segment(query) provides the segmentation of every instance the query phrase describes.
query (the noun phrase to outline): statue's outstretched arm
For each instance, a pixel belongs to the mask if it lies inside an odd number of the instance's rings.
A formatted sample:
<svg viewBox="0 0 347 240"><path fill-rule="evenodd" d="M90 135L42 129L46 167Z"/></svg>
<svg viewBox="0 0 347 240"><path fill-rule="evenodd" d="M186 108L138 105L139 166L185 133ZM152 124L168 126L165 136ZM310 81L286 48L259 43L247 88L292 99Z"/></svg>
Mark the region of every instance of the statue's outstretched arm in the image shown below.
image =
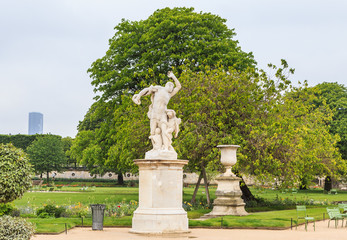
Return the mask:
<svg viewBox="0 0 347 240"><path fill-rule="evenodd" d="M140 98L143 96L145 96L157 91L158 90L151 85L150 87L146 88L145 88L139 92L140 93L134 95L132 98L133 102L138 105L141 103Z"/></svg>
<svg viewBox="0 0 347 240"><path fill-rule="evenodd" d="M175 83L175 85L176 85L171 94L171 96L173 96L181 89L181 85L177 78L176 77L173 73L172 71L169 71L167 75L168 77L173 79Z"/></svg>

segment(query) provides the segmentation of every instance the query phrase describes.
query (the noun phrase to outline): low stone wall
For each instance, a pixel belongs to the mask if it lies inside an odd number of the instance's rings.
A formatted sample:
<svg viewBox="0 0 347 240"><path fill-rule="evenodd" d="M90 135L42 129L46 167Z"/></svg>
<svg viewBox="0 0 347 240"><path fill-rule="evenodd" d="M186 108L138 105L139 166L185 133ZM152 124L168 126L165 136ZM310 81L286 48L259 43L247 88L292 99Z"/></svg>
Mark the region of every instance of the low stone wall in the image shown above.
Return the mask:
<svg viewBox="0 0 347 240"><path fill-rule="evenodd" d="M92 179L95 177L85 170L69 170L61 173L55 172L50 172L50 178L55 174L55 178L76 179ZM198 174L194 173L183 173L183 184L189 184L194 185L198 180ZM98 175L95 176L96 179L110 179L117 180L118 176L117 174L109 172L102 176ZM249 176L243 176L244 180L248 186L257 185L257 184L254 178ZM125 173L123 177L125 181L130 180L137 180L139 179L137 174ZM342 190L347 190L347 182L339 182L333 187ZM324 178L317 178L317 185L324 188ZM213 180L209 183L216 186L217 182ZM203 178L200 184L204 184ZM43 174L43 179L47 175ZM40 177L38 174L36 177Z"/></svg>
<svg viewBox="0 0 347 240"><path fill-rule="evenodd" d="M70 171L65 171L61 173L57 172L50 172L48 176L57 178L74 179L94 179L92 178L101 179L112 179L117 180L118 176L117 174L109 172L102 176L98 175L93 175L88 172L89 171L79 170L68 170ZM138 175L136 174L127 173L123 175L125 181L128 180L138 180ZM43 174L42 177L45 178L47 174ZM40 175L36 175L36 177L40 177Z"/></svg>
<svg viewBox="0 0 347 240"><path fill-rule="evenodd" d="M61 173L55 172L50 172L49 175L51 177L69 179L73 180L74 179L94 179L92 178L100 179L104 179L117 180L118 176L117 174L109 172L102 176L98 175L95 176L90 174L88 171L84 170L69 170ZM183 183L186 184L195 184L198 180L199 175L195 173L184 173L183 176ZM138 174L126 173L123 176L125 181L130 180L138 180ZM253 185L254 183L253 179L249 177L245 177L244 180L246 181L247 185ZM213 180L209 183L212 184L217 184L217 182ZM42 175L43 179L47 178L46 177L46 174ZM204 184L203 178L200 184ZM36 175L36 177L40 177L40 175Z"/></svg>

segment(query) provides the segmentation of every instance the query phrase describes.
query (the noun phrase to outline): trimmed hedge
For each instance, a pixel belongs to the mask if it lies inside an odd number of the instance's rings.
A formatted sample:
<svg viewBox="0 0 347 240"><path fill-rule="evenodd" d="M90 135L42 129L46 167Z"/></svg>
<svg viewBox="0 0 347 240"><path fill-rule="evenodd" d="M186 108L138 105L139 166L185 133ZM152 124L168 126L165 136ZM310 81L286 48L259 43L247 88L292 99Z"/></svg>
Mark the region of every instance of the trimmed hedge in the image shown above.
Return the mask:
<svg viewBox="0 0 347 240"><path fill-rule="evenodd" d="M45 136L45 134L26 135L25 134L9 135L4 135L0 134L0 145L1 143L5 144L12 143L16 148L20 148L26 151L27 147L31 145L33 141L35 141L38 137ZM60 137L59 135L55 135L55 136L59 136Z"/></svg>
<svg viewBox="0 0 347 240"><path fill-rule="evenodd" d="M3 143L3 144L12 143L15 147L23 149L25 151L30 144L34 141L35 141L38 136L42 136L40 135L28 135L19 134L15 135L0 135L0 144Z"/></svg>

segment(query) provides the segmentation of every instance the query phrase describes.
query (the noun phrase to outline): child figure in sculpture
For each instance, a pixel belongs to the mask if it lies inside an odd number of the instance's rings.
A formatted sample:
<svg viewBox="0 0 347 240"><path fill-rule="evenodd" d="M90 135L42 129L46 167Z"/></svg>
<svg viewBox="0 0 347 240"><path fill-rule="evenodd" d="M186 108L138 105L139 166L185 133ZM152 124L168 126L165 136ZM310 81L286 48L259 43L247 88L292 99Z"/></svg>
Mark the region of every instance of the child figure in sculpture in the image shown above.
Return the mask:
<svg viewBox="0 0 347 240"><path fill-rule="evenodd" d="M168 109L167 111L166 109L167 117L167 123L165 123L166 127L166 131L164 135L163 133L164 140L163 138L164 148L165 150L174 151L174 150L171 144L172 144L172 133L175 132L175 139L178 135L179 129L179 124L181 123L181 119L176 117L176 113L174 110L170 109Z"/></svg>
<svg viewBox="0 0 347 240"><path fill-rule="evenodd" d="M162 147L162 141L161 130L160 128L156 128L155 130L155 134L150 136L149 135L149 139L151 139L153 147L152 151L153 150L160 150Z"/></svg>

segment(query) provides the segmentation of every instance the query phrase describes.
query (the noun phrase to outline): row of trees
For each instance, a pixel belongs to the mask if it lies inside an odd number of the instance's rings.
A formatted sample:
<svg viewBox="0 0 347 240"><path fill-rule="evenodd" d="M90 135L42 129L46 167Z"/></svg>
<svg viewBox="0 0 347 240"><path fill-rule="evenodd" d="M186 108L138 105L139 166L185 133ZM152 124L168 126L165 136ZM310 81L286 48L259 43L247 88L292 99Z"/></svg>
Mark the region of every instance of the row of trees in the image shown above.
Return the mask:
<svg viewBox="0 0 347 240"><path fill-rule="evenodd" d="M37 174L47 173L47 182L49 179L49 173L52 171L61 171L64 166L73 162L66 153L70 148L72 144L72 139L68 137L62 138L61 136L48 134L49 135L23 135L20 134L16 135L0 135L0 143L4 144L9 143L13 144L15 147L23 149L28 155L30 162L34 169Z"/></svg>
<svg viewBox="0 0 347 240"><path fill-rule="evenodd" d="M95 61L89 70L93 85L99 94L78 127L78 134L69 152L71 156L90 169L92 173L136 171L133 159L142 158L151 145L148 139L149 125L146 114L150 99L143 99L143 105L135 107L131 100L132 95L137 91L152 84L163 84L167 81L166 74L167 70L173 70L183 86L181 90L171 101L169 108L176 110L178 117L182 118L181 130L178 138L173 144L180 158L189 160L188 170L200 173L200 180L208 172L221 170L217 144L237 144L241 146L238 155L238 163L234 170L240 173L254 175L261 181L270 181L276 178L283 187L299 183L304 185L315 176L340 176L346 172L346 89L343 85L326 83L311 87L304 83L296 87L291 84L289 77L294 72L283 59L280 67L269 64L271 75L257 68L252 53L243 52L234 37L235 31L226 27L224 18L208 13L197 13L191 8L165 8L155 12L146 20L133 22L125 20L115 27L115 36L109 40L110 47L105 56Z"/></svg>

